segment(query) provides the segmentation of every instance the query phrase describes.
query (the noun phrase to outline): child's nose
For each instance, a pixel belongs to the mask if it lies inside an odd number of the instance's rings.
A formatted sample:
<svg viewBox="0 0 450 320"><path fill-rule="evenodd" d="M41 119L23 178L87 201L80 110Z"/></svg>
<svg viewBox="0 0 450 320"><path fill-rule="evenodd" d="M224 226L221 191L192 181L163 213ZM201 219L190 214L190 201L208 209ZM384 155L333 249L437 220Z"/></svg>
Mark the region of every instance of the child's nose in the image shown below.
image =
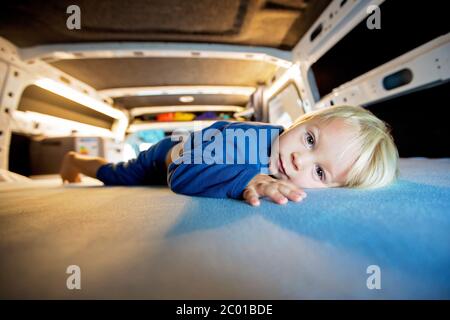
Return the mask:
<svg viewBox="0 0 450 320"><path fill-rule="evenodd" d="M291 155L291 159L292 165L295 171L300 171L301 167L300 160L300 154L297 152L293 152Z"/></svg>

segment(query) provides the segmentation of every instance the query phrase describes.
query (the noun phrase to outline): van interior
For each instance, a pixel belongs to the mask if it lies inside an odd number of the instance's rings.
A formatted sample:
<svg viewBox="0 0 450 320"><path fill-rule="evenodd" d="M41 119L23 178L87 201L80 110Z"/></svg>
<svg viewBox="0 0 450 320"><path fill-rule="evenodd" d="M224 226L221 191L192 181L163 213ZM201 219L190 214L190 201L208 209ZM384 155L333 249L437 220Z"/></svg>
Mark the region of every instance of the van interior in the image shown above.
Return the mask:
<svg viewBox="0 0 450 320"><path fill-rule="evenodd" d="M450 299L450 126L445 110L449 107L450 75L450 31L445 1L345 0L142 0L130 1L84 0L3 1L0 18L0 299ZM278 205L266 200L255 208L239 200L193 197L177 194L165 186L107 187L94 178L84 177L80 183L63 184L59 172L63 156L70 151L106 158L111 163L127 161L179 129L190 132L204 128L219 120L263 122L290 127L298 117L316 110L340 105L356 105L365 107L389 125L400 156L400 177L392 186L371 190L340 188L306 190L308 196L303 202ZM72 265L81 269L81 289L73 290L66 286ZM371 269L381 273L381 288L370 285Z"/></svg>

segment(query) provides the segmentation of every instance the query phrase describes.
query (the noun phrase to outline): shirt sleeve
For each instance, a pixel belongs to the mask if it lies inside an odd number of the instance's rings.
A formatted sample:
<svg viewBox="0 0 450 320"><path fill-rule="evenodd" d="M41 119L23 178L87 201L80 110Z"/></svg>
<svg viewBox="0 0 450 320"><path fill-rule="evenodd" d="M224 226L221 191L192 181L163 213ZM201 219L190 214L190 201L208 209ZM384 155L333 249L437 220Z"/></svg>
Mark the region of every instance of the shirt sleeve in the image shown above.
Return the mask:
<svg viewBox="0 0 450 320"><path fill-rule="evenodd" d="M114 164L110 163L103 165L97 170L96 177L106 185L108 186L119 185L142 185L146 184L146 172L145 153L141 153L137 159L133 159L127 162L121 162Z"/></svg>
<svg viewBox="0 0 450 320"><path fill-rule="evenodd" d="M166 137L146 150L139 153L138 157L127 162L122 162L115 164L105 164L98 169L96 175L98 179L102 181L106 185L167 185L167 170L165 161L168 151L179 141L172 141L171 137Z"/></svg>
<svg viewBox="0 0 450 320"><path fill-rule="evenodd" d="M260 173L260 166L257 164L228 164L224 163L220 164L215 163L202 152L201 161L195 161L195 151L201 144L202 148L211 142L203 142L199 143L193 142L193 134L186 144L190 143L191 147L184 150L182 157L184 159L190 159L189 164L185 161L173 162L168 169L168 185L174 192L187 195L220 198L225 198L242 199L242 194L249 181L255 176ZM208 127L220 130L228 126L229 122L216 122L214 126Z"/></svg>
<svg viewBox="0 0 450 320"><path fill-rule="evenodd" d="M238 164L215 164L211 165L205 164L181 164L177 165L173 163L169 166L168 184L174 192L188 195L218 198L227 198L242 199L242 193L247 185L253 177L259 174L259 170L253 166L249 166Z"/></svg>

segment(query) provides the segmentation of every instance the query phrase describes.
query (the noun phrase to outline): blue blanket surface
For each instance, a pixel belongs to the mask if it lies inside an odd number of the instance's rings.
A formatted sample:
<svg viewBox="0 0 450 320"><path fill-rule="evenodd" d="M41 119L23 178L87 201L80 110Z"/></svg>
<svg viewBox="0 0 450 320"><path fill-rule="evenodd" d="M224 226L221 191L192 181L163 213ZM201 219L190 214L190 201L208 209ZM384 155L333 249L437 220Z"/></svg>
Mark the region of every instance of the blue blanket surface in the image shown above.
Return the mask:
<svg viewBox="0 0 450 320"><path fill-rule="evenodd" d="M60 181L38 181L0 184L0 298L108 298L173 299L374 299L450 299L450 159L401 158L401 176L398 182L386 188L371 190L332 189L308 190L308 197L302 202L279 205L263 200L260 207L252 207L238 200L191 197L175 194L165 187L105 187L85 184L61 186ZM81 290L66 289L67 267L76 264L81 270Z"/></svg>
<svg viewBox="0 0 450 320"><path fill-rule="evenodd" d="M266 201L260 208L250 209L232 201L223 201L220 208L211 211L215 201L199 199L189 203L181 220L170 232L171 236L198 230L212 229L231 224L256 215L281 229L295 234L320 246L331 248L329 255L341 252L341 256L334 257L329 263L337 263L323 277L331 282L346 279L350 286L359 281L350 297L363 298L375 297L396 298L450 298L450 159L401 158L401 176L396 183L386 188L371 190L335 189L307 190L308 196L304 202L280 206ZM381 275L381 290L374 289L368 290L366 281L372 273L365 266L379 266ZM340 298L338 291L325 285L318 295L306 293L300 284L298 296ZM351 280L346 278L348 272L341 268L348 268L356 272ZM317 271L325 267L318 266ZM314 268L314 261L309 267Z"/></svg>

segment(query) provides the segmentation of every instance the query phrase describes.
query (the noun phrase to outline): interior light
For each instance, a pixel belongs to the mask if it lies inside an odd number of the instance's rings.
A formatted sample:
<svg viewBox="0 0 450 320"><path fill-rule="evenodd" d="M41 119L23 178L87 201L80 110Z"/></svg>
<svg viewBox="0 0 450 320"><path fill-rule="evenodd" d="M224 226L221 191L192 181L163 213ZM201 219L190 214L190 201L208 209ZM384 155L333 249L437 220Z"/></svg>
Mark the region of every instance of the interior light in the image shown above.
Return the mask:
<svg viewBox="0 0 450 320"><path fill-rule="evenodd" d="M101 113L105 114L115 119L120 119L126 116L124 113L101 101L95 99L89 96L71 88L68 86L57 82L51 79L43 78L36 81L35 84L40 87L47 90L83 105Z"/></svg>
<svg viewBox="0 0 450 320"><path fill-rule="evenodd" d="M179 99L179 101L185 103L189 103L194 101L194 97L192 96L181 96Z"/></svg>
<svg viewBox="0 0 450 320"><path fill-rule="evenodd" d="M111 117L112 118L117 120L113 127L113 132L114 130L116 140L120 140L124 137L128 123L128 118L123 112L105 103L73 89L70 87L48 78L40 78L34 84L48 91L49 91L85 106L96 111Z"/></svg>
<svg viewBox="0 0 450 320"><path fill-rule="evenodd" d="M299 64L295 63L278 78L269 88L265 90L264 95L270 98L271 97L276 93L290 80L297 80L297 82L301 81L300 78L300 73Z"/></svg>
<svg viewBox="0 0 450 320"><path fill-rule="evenodd" d="M73 130L83 135L96 135L108 137L113 137L113 133L109 130L105 128L102 128L86 124L71 120L56 117L48 115L30 111L25 112L16 110L13 115L16 120L20 120L28 122L35 122L43 124L48 130L58 135L70 134Z"/></svg>
<svg viewBox="0 0 450 320"><path fill-rule="evenodd" d="M128 161L137 157L136 153L131 145L127 143L124 144L123 153L123 159L124 161Z"/></svg>
<svg viewBox="0 0 450 320"><path fill-rule="evenodd" d="M141 152L146 150L150 148L153 144L154 146L154 143L142 143L140 144L139 145L139 149Z"/></svg>

